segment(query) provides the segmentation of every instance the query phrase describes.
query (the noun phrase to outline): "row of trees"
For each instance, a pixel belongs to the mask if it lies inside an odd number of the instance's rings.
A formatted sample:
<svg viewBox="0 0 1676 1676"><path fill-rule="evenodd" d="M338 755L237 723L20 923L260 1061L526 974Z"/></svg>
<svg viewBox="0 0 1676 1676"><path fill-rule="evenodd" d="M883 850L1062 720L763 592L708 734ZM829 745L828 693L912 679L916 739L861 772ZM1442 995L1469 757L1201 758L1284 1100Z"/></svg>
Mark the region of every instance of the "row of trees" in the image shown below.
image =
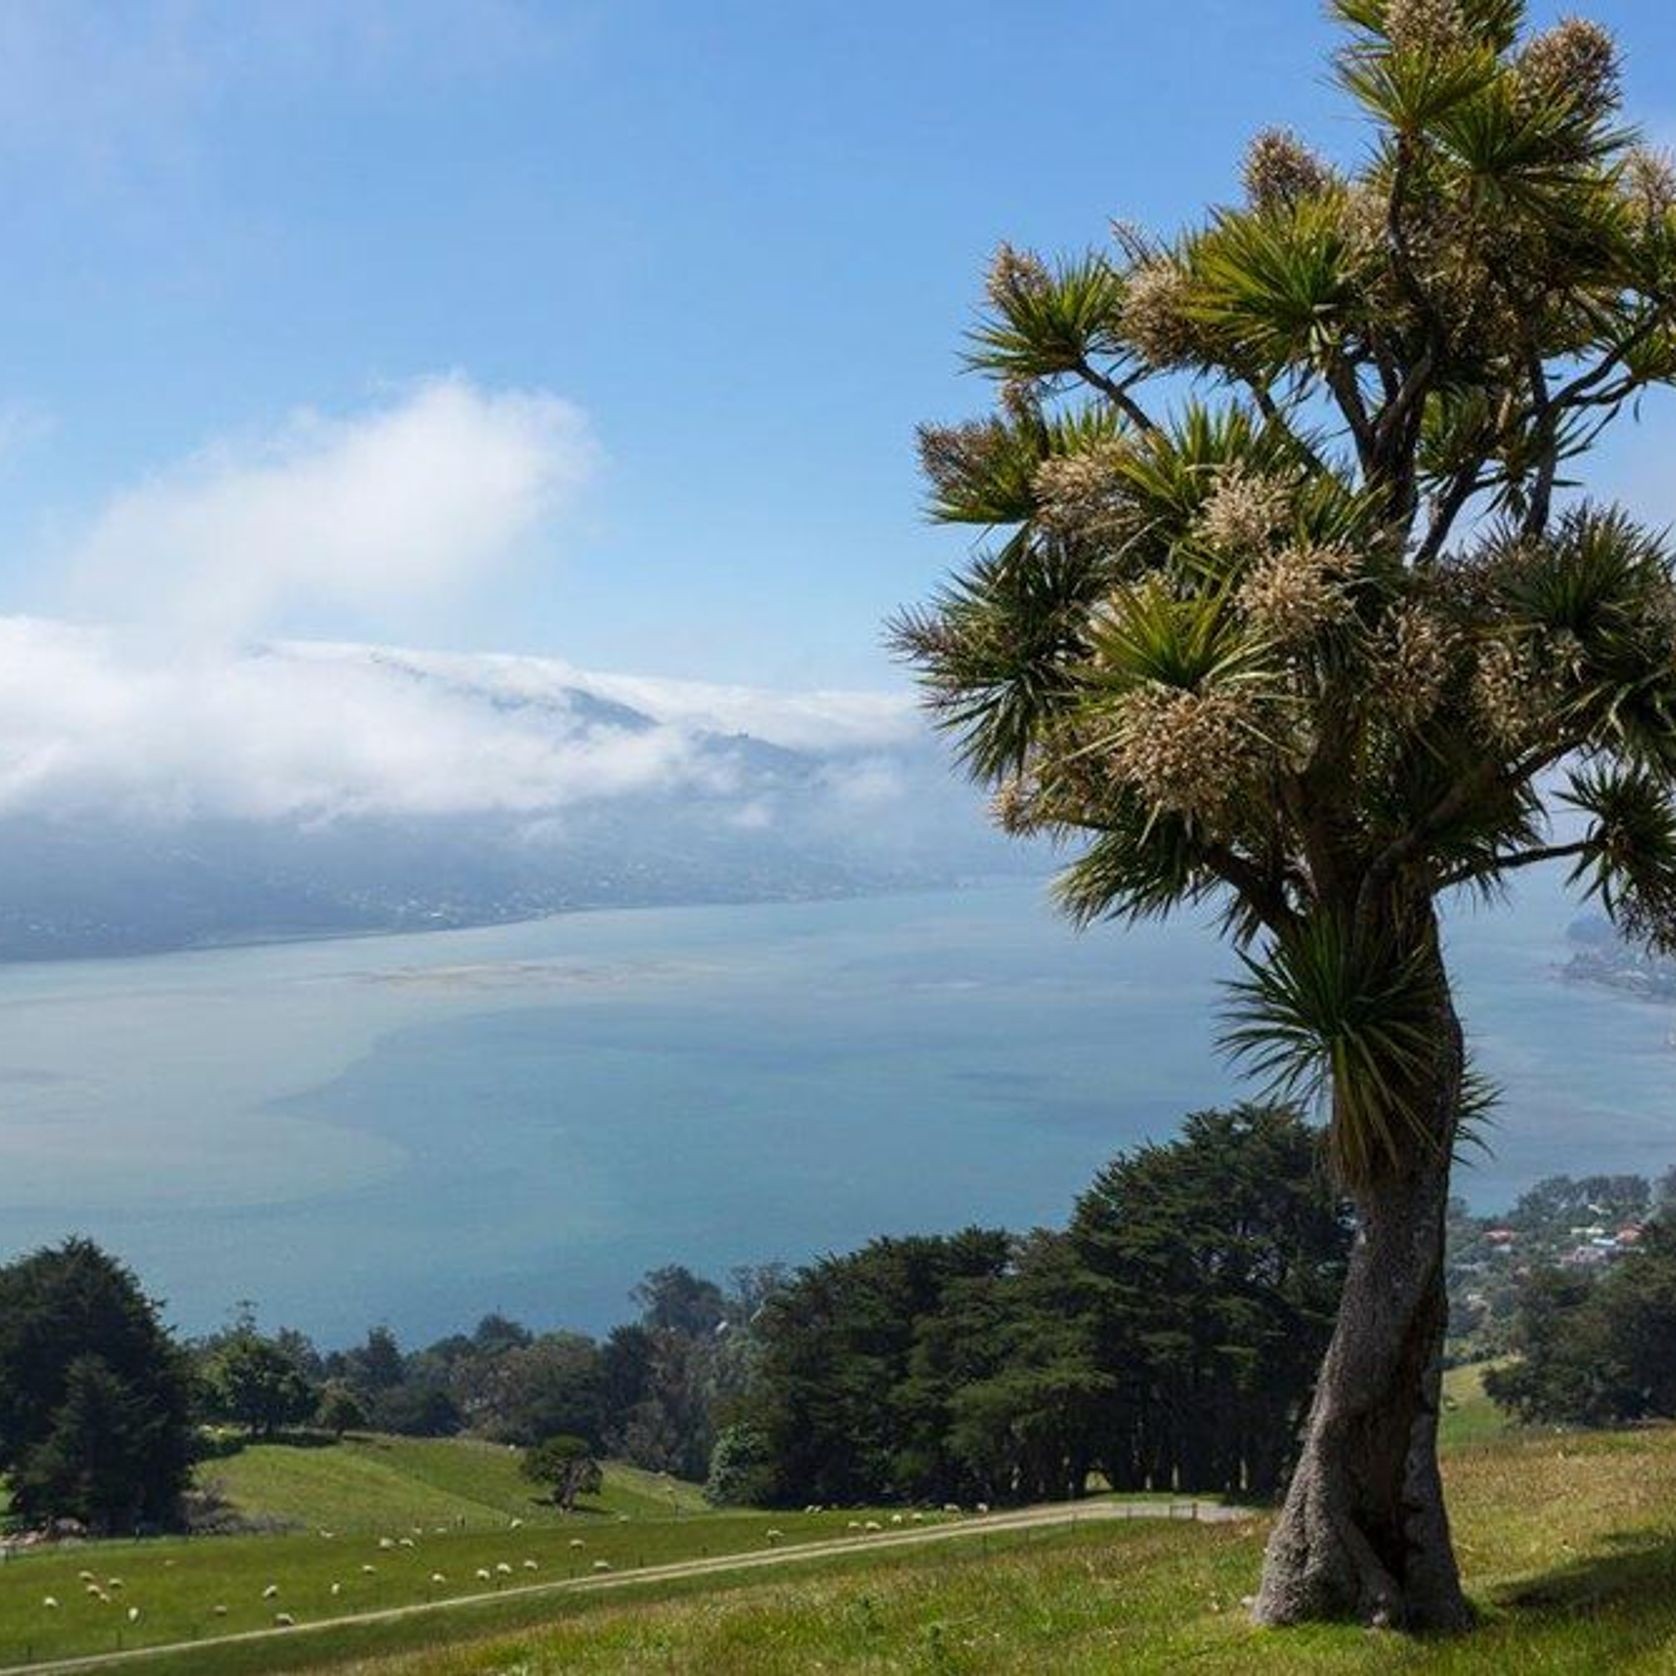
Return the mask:
<svg viewBox="0 0 1676 1676"><path fill-rule="evenodd" d="M175 1521L202 1425L233 1427L254 1439L306 1428L473 1434L531 1449L536 1472L563 1499L585 1491L594 1461L607 1456L708 1484L718 1503L1076 1497L1096 1471L1114 1485L1266 1493L1280 1484L1343 1273L1349 1237L1344 1213L1319 1169L1317 1137L1290 1108L1249 1106L1188 1117L1180 1139L1117 1159L1079 1200L1067 1230L890 1238L787 1274L776 1267L737 1271L726 1289L677 1265L651 1271L634 1293L639 1315L600 1342L570 1331L539 1334L501 1315L410 1353L382 1326L353 1347L323 1354L297 1330L264 1333L247 1305L225 1330L185 1347L172 1340L131 1273L85 1240L29 1256L0 1271L0 1464L21 1517L72 1516L101 1531Z"/></svg>
<svg viewBox="0 0 1676 1676"><path fill-rule="evenodd" d="M1322 1177L1315 1134L1288 1108L1245 1106L1188 1117L1180 1139L1117 1159L1078 1201L1069 1228L1020 1236L976 1228L948 1236L884 1239L809 1266L769 1298L752 1325L752 1376L735 1425L722 1436L710 1480L713 1499L846 1503L894 1499L1002 1501L1078 1497L1094 1472L1114 1486L1269 1494L1282 1482L1343 1277L1350 1236L1342 1208Z"/></svg>
<svg viewBox="0 0 1676 1676"><path fill-rule="evenodd" d="M727 1289L673 1264L650 1272L632 1294L640 1314L601 1341L569 1330L538 1333L498 1313L484 1316L471 1333L453 1335L406 1353L388 1327L375 1327L353 1348L323 1354L299 1331L262 1334L249 1307L243 1305L230 1328L193 1346L200 1414L208 1421L238 1426L254 1437L312 1425L340 1433L364 1428L426 1437L465 1432L525 1447L559 1435L580 1438L590 1449L693 1480L705 1476L714 1439L714 1415L743 1390L749 1321L780 1276L776 1268L740 1269Z"/></svg>

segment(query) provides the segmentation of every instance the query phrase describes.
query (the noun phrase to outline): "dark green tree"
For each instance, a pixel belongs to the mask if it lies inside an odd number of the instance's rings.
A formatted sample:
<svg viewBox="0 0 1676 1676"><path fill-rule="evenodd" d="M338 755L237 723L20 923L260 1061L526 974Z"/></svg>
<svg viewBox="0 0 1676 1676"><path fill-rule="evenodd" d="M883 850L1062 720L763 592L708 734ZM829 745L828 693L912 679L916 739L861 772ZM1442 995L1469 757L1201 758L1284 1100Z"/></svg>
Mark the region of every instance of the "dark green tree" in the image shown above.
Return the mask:
<svg viewBox="0 0 1676 1676"><path fill-rule="evenodd" d="M930 606L898 623L898 640L1007 829L1078 842L1060 897L1076 920L1131 919L1214 902L1248 963L1228 1040L1259 1071L1327 1100L1330 1152L1361 1226L1297 1468L1267 1553L1256 1613L1267 1624L1338 1615L1438 1629L1467 1623L1435 1455L1445 1304L1443 1230L1452 1157L1478 1103L1438 926L1439 900L1456 891L1491 896L1523 867L1559 859L1631 937L1676 944L1676 591L1665 545L1616 509L1562 498L1566 478L1602 428L1647 388L1676 380L1676 176L1621 120L1617 53L1605 31L1576 19L1527 35L1522 0L1330 0L1345 33L1333 70L1364 123L1353 164L1336 167L1281 131L1260 135L1245 160L1245 196L1170 239L1120 229L1115 247L1050 264L1002 247L971 356L1000 389L991 417L923 434L935 517L1002 532Z"/></svg>
<svg viewBox="0 0 1676 1676"><path fill-rule="evenodd" d="M775 1482L772 1455L766 1437L754 1426L740 1422L719 1431L712 1453L704 1490L705 1500L714 1507L734 1507L764 1505L772 1496Z"/></svg>
<svg viewBox="0 0 1676 1676"><path fill-rule="evenodd" d="M243 1426L250 1435L270 1436L281 1428L303 1424L312 1417L319 1402L319 1391L282 1344L262 1335L248 1321L220 1340L205 1358L199 1372L211 1417Z"/></svg>
<svg viewBox="0 0 1676 1676"><path fill-rule="evenodd" d="M1676 1227L1659 1219L1645 1226L1640 1244L1600 1276L1574 1268L1538 1268L1520 1284L1513 1327L1514 1360L1485 1374L1486 1393L1521 1421L1596 1426L1676 1417Z"/></svg>
<svg viewBox="0 0 1676 1676"><path fill-rule="evenodd" d="M88 1240L73 1239L0 1267L0 1470L10 1481L14 1511L28 1518L77 1517L103 1529L172 1524L189 1479L192 1445L190 1373L186 1359L161 1324L157 1305L145 1296L131 1272Z"/></svg>
<svg viewBox="0 0 1676 1676"><path fill-rule="evenodd" d="M599 1493L603 1480L602 1469L591 1444L584 1438L572 1435L559 1435L548 1438L526 1450L520 1466L525 1477L545 1487L556 1505L564 1512L572 1511L579 1496Z"/></svg>
<svg viewBox="0 0 1676 1676"><path fill-rule="evenodd" d="M323 1387L315 1417L316 1424L341 1439L347 1431L366 1429L368 1423L368 1415L361 1401L347 1384L340 1381L331 1381Z"/></svg>
<svg viewBox="0 0 1676 1676"><path fill-rule="evenodd" d="M601 1437L601 1360L598 1346L584 1335L566 1332L545 1334L501 1357L499 1387L488 1424L491 1434L503 1441L530 1446L555 1435L576 1435L597 1448Z"/></svg>

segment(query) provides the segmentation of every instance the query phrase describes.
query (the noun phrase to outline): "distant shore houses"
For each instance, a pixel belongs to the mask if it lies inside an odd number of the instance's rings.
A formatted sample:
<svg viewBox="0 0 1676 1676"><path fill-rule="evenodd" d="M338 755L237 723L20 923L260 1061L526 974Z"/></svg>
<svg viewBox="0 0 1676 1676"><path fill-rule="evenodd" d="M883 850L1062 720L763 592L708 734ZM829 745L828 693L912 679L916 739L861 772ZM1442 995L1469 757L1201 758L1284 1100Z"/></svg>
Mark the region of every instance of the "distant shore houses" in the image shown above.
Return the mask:
<svg viewBox="0 0 1676 1676"><path fill-rule="evenodd" d="M1558 1253L1556 1260L1565 1267L1592 1267L1607 1263L1635 1248L1642 1240L1644 1224L1632 1220L1615 1228L1599 1223L1576 1226L1568 1230L1569 1245ZM1493 1255L1510 1257L1519 1251L1521 1236L1519 1230L1498 1225L1484 1231L1483 1240Z"/></svg>

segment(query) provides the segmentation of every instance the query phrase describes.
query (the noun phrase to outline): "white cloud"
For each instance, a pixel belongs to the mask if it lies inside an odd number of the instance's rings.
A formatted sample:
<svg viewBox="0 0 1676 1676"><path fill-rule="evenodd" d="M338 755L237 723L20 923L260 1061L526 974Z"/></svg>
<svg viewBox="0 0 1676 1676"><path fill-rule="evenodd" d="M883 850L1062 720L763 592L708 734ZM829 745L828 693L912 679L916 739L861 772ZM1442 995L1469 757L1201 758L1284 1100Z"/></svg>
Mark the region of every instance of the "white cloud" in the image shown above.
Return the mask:
<svg viewBox="0 0 1676 1676"><path fill-rule="evenodd" d="M508 700L540 703L577 689L692 731L724 735L743 734L786 749L821 753L875 750L909 745L922 741L925 727L910 692L817 689L801 692L610 673L586 672L560 659L512 654L457 654L297 642L286 647L288 655L310 659L359 659L370 655L438 679L486 687Z"/></svg>
<svg viewBox="0 0 1676 1676"><path fill-rule="evenodd" d="M77 596L94 615L146 620L192 642L246 636L298 605L378 611L443 597L493 570L575 498L594 467L597 452L582 413L568 402L541 392L487 392L458 377L425 381L382 408L347 419L300 413L274 435L208 449L198 457L112 499L78 543L70 559Z"/></svg>
<svg viewBox="0 0 1676 1676"><path fill-rule="evenodd" d="M451 657L359 647L299 645L245 653L208 647L187 658L160 659L147 636L31 618L0 618L0 817L25 812L175 820L199 818L316 821L359 815L414 816L504 812L539 823L577 805L625 796L690 795L720 800L724 818L756 828L774 817L735 757L704 740L691 715L708 710L701 686L681 685L686 711L622 715L587 704L623 684L536 659ZM833 766L793 799L829 806L837 815L867 812L912 791L899 765L877 754L849 761L848 752L869 695L838 695L822 736L819 703L809 697L722 689L718 705L750 706L765 720L784 710L805 747L834 756ZM892 706L880 703L891 733L900 725Z"/></svg>

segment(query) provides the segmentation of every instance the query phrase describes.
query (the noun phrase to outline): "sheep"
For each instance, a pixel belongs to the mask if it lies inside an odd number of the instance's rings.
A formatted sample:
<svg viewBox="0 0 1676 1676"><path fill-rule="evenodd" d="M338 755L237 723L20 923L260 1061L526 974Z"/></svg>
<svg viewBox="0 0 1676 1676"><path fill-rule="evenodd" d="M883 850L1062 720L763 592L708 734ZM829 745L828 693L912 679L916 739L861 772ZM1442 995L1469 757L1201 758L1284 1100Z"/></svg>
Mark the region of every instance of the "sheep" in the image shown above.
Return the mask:
<svg viewBox="0 0 1676 1676"><path fill-rule="evenodd" d="M106 1586L109 1590L120 1591L126 1586L122 1578L113 1576L107 1579Z"/></svg>
<svg viewBox="0 0 1676 1676"><path fill-rule="evenodd" d="M131 1624L139 1621L141 1614L138 1606L129 1606L127 1613L128 1620Z"/></svg>
<svg viewBox="0 0 1676 1676"><path fill-rule="evenodd" d="M369 1563L364 1563L360 1568L363 1575L376 1575L376 1567Z"/></svg>
<svg viewBox="0 0 1676 1676"><path fill-rule="evenodd" d="M334 1597L340 1596L342 1591L342 1586L341 1582L335 1581L330 1586L330 1594Z"/></svg>
<svg viewBox="0 0 1676 1676"><path fill-rule="evenodd" d="M492 1574L486 1567L480 1567L475 1570L475 1575L478 1580L487 1581L492 1581Z"/></svg>
<svg viewBox="0 0 1676 1676"><path fill-rule="evenodd" d="M575 1537L569 1540L568 1546L572 1549L580 1549L586 1546L584 1539L579 1537Z"/></svg>
<svg viewBox="0 0 1676 1676"><path fill-rule="evenodd" d="M593 1570L597 1572L606 1572L612 1569L610 1562L602 1559L596 1559L593 1563Z"/></svg>
<svg viewBox="0 0 1676 1676"><path fill-rule="evenodd" d="M511 1575L513 1570L512 1566L508 1563L499 1561L495 1567L496 1574L507 1575Z"/></svg>
<svg viewBox="0 0 1676 1676"><path fill-rule="evenodd" d="M912 1523L924 1523L924 1513L916 1510L909 1515Z"/></svg>
<svg viewBox="0 0 1676 1676"><path fill-rule="evenodd" d="M78 1572L78 1578L84 1583L91 1583L95 1581L95 1573L90 1570L84 1569Z"/></svg>
<svg viewBox="0 0 1676 1676"><path fill-rule="evenodd" d="M44 1597L42 1603L44 1609L51 1610L55 1610L59 1609L59 1601L52 1595L49 1594Z"/></svg>
<svg viewBox="0 0 1676 1676"><path fill-rule="evenodd" d="M212 1615L218 1617L224 1617L228 1615L228 1608L226 1604L222 1603L217 1603L212 1608Z"/></svg>
<svg viewBox="0 0 1676 1676"><path fill-rule="evenodd" d="M332 1541L335 1537L335 1532L323 1528L318 1531L319 1536L323 1539Z"/></svg>
<svg viewBox="0 0 1676 1676"><path fill-rule="evenodd" d="M900 1526L905 1522L902 1513L896 1513L891 1516L891 1524L894 1526Z"/></svg>
<svg viewBox="0 0 1676 1676"><path fill-rule="evenodd" d="M271 1583L262 1590L262 1599L269 1600L276 1598L280 1592L277 1583Z"/></svg>
<svg viewBox="0 0 1676 1676"><path fill-rule="evenodd" d="M879 1532L882 1528L878 1520L865 1520L864 1529L869 1532Z"/></svg>
<svg viewBox="0 0 1676 1676"><path fill-rule="evenodd" d="M534 1571L538 1569L538 1562L532 1558L527 1558L523 1560L522 1565L525 1570Z"/></svg>
<svg viewBox="0 0 1676 1676"><path fill-rule="evenodd" d="M95 1582L90 1582L85 1585L85 1592L90 1596L103 1600L108 1598L100 1585Z"/></svg>
<svg viewBox="0 0 1676 1676"><path fill-rule="evenodd" d="M395 1546L395 1542L390 1537L380 1537L378 1541L379 1550L386 1551L392 1550Z"/></svg>
<svg viewBox="0 0 1676 1676"><path fill-rule="evenodd" d="M523 1528L524 1524L524 1520L518 1516L511 1519L509 1529L516 1530Z"/></svg>
<svg viewBox="0 0 1676 1676"><path fill-rule="evenodd" d="M945 1514L950 1514L957 1515L962 1511L958 1504L950 1502L943 1505L942 1510Z"/></svg>
<svg viewBox="0 0 1676 1676"><path fill-rule="evenodd" d="M990 1511L990 1505L986 1502L981 1501L975 1504L975 1512L979 1515L987 1515Z"/></svg>
<svg viewBox="0 0 1676 1676"><path fill-rule="evenodd" d="M445 1584L447 1580L446 1575L439 1572L433 1572L430 1577L430 1582L434 1585L438 1585Z"/></svg>
<svg viewBox="0 0 1676 1676"><path fill-rule="evenodd" d="M274 1623L276 1627L286 1628L295 1626L295 1618L288 1612L281 1611L274 1615Z"/></svg>
<svg viewBox="0 0 1676 1676"><path fill-rule="evenodd" d="M855 1520L851 1520L846 1522L846 1530L852 1532L861 1530L862 1526L860 1522Z"/></svg>
<svg viewBox="0 0 1676 1676"><path fill-rule="evenodd" d="M771 1544L775 1544L782 1539L784 1532L777 1528L769 1528L765 1533L766 1540Z"/></svg>
<svg viewBox="0 0 1676 1676"><path fill-rule="evenodd" d="M412 1538L404 1537L400 1539L398 1546L410 1550L415 1548L415 1544Z"/></svg>

